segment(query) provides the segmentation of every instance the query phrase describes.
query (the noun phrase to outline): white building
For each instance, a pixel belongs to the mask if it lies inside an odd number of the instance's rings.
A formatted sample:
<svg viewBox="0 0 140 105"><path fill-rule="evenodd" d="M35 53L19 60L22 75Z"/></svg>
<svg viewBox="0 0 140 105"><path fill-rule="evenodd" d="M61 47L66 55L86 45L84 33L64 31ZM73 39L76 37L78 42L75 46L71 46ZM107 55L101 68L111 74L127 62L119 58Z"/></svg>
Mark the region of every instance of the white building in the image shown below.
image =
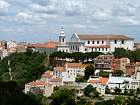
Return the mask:
<svg viewBox="0 0 140 105"><path fill-rule="evenodd" d="M65 82L75 82L77 76L83 76L86 74L84 72L85 68L87 65L79 63L66 63L64 67L55 67L54 70L54 76L61 78L62 78L62 81Z"/></svg>
<svg viewBox="0 0 140 105"><path fill-rule="evenodd" d="M69 52L69 45L70 44L66 43L66 37L64 31L63 27L62 29L61 27L61 31L59 35L59 42L57 46L57 51L65 52Z"/></svg>
<svg viewBox="0 0 140 105"><path fill-rule="evenodd" d="M132 38L130 38L124 35L79 35L75 33L74 33L71 38L71 40L69 44L70 48L70 52L93 52L95 51L107 53L108 52L114 52L115 48L122 48L130 50L133 50L134 44L134 39Z"/></svg>
<svg viewBox="0 0 140 105"><path fill-rule="evenodd" d="M16 48L17 44L16 45L16 41L7 41L7 49L14 48Z"/></svg>
<svg viewBox="0 0 140 105"><path fill-rule="evenodd" d="M1 59L2 59L8 56L8 51L5 49L0 49L0 55Z"/></svg>

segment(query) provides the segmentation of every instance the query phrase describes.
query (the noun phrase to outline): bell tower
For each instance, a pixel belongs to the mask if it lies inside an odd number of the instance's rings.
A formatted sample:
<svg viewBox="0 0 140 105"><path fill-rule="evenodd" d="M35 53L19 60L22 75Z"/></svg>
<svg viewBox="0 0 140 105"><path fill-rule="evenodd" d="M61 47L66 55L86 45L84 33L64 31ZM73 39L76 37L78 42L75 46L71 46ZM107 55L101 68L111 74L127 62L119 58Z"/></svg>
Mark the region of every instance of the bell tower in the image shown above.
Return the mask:
<svg viewBox="0 0 140 105"><path fill-rule="evenodd" d="M64 30L64 28L62 26L59 36L59 43L61 44L65 44L66 42L66 38Z"/></svg>

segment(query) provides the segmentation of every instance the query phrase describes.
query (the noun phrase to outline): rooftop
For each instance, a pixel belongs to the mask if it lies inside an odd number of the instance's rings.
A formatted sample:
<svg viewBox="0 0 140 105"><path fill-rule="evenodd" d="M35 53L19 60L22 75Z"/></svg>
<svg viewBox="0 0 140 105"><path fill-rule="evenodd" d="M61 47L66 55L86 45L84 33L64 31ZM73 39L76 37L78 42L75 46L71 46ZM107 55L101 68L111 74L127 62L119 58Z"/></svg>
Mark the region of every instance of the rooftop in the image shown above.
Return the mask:
<svg viewBox="0 0 140 105"><path fill-rule="evenodd" d="M76 63L65 63L65 67L74 68L85 68L87 65L88 64Z"/></svg>
<svg viewBox="0 0 140 105"><path fill-rule="evenodd" d="M60 72L65 72L65 68L63 67L55 67L55 71L56 70Z"/></svg>
<svg viewBox="0 0 140 105"><path fill-rule="evenodd" d="M44 78L49 78L53 76L53 71L47 71L43 74L42 75L41 77Z"/></svg>
<svg viewBox="0 0 140 105"><path fill-rule="evenodd" d="M54 78L53 78L49 81L52 82L62 82L62 78L56 77Z"/></svg>
<svg viewBox="0 0 140 105"><path fill-rule="evenodd" d="M29 47L42 48L56 48L57 42L52 41L45 43L41 43L33 44L29 45Z"/></svg>
<svg viewBox="0 0 140 105"><path fill-rule="evenodd" d="M47 84L45 82L40 80L35 80L37 81L33 81L27 84L29 85L37 87L41 86L45 86Z"/></svg>
<svg viewBox="0 0 140 105"><path fill-rule="evenodd" d="M78 35L79 39L84 40L134 40L134 38L131 38L124 35Z"/></svg>

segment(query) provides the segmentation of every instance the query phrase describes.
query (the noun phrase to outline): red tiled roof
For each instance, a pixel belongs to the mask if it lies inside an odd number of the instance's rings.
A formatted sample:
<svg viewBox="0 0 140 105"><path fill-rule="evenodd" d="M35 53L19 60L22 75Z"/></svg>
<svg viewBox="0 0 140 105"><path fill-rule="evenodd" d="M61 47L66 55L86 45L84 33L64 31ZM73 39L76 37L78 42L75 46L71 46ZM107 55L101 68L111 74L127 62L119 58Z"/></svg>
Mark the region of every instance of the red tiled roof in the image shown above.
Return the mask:
<svg viewBox="0 0 140 105"><path fill-rule="evenodd" d="M53 78L49 81L52 82L62 82L62 78L56 77L54 78Z"/></svg>
<svg viewBox="0 0 140 105"><path fill-rule="evenodd" d="M134 38L130 38L124 35L78 35L78 37L82 40L134 40Z"/></svg>
<svg viewBox="0 0 140 105"><path fill-rule="evenodd" d="M88 65L87 64L77 63L65 63L65 67L68 66L66 67L73 68L84 68Z"/></svg>
<svg viewBox="0 0 140 105"><path fill-rule="evenodd" d="M88 83L94 83L92 84L97 83L98 83L98 80L89 80Z"/></svg>
<svg viewBox="0 0 140 105"><path fill-rule="evenodd" d="M99 79L99 83L103 84L101 85L106 85L109 79L109 78L100 77Z"/></svg>
<svg viewBox="0 0 140 105"><path fill-rule="evenodd" d="M103 85L106 85L109 79L110 78L99 77L99 79L93 80L89 80L88 83L93 83L94 84L99 83Z"/></svg>
<svg viewBox="0 0 140 105"><path fill-rule="evenodd" d="M53 76L53 71L48 71L44 73L44 75L43 73L41 77L45 78L49 78Z"/></svg>
<svg viewBox="0 0 140 105"><path fill-rule="evenodd" d="M27 84L37 87L41 86L45 86L47 84L45 82L40 80L35 80L37 81L34 81Z"/></svg>
<svg viewBox="0 0 140 105"><path fill-rule="evenodd" d="M55 67L56 70L60 72L64 72L65 70L65 68L63 67Z"/></svg>
<svg viewBox="0 0 140 105"><path fill-rule="evenodd" d="M57 42L51 41L52 42L43 43L33 44L28 47L42 48L56 48Z"/></svg>

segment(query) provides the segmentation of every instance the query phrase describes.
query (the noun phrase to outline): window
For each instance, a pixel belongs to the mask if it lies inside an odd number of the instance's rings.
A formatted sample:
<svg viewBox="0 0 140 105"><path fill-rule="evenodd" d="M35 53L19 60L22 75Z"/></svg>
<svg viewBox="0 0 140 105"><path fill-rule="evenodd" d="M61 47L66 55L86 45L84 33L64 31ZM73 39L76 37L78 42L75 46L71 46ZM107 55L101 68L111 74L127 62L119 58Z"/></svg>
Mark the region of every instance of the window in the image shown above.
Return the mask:
<svg viewBox="0 0 140 105"><path fill-rule="evenodd" d="M102 41L102 44L104 44L104 41Z"/></svg>
<svg viewBox="0 0 140 105"><path fill-rule="evenodd" d="M100 52L100 47L99 50Z"/></svg>
<svg viewBox="0 0 140 105"><path fill-rule="evenodd" d="M87 48L85 48L85 51L87 51Z"/></svg>
<svg viewBox="0 0 140 105"><path fill-rule="evenodd" d="M97 41L97 44L99 44L99 41Z"/></svg>
<svg viewBox="0 0 140 105"><path fill-rule="evenodd" d="M93 47L92 49L92 53L94 51Z"/></svg>
<svg viewBox="0 0 140 105"><path fill-rule="evenodd" d="M104 51L104 48L102 48L102 51Z"/></svg>
<svg viewBox="0 0 140 105"><path fill-rule="evenodd" d="M64 38L63 37L62 42L64 42Z"/></svg>
<svg viewBox="0 0 140 105"><path fill-rule="evenodd" d="M94 44L94 41L92 41L92 44Z"/></svg>
<svg viewBox="0 0 140 105"><path fill-rule="evenodd" d="M114 40L114 43L117 44L117 40Z"/></svg>
<svg viewBox="0 0 140 105"><path fill-rule="evenodd" d="M124 44L124 40L120 41L123 43L121 44Z"/></svg>
<svg viewBox="0 0 140 105"><path fill-rule="evenodd" d="M106 47L106 52L108 50Z"/></svg>
<svg viewBox="0 0 140 105"><path fill-rule="evenodd" d="M88 41L88 44L90 44L90 41Z"/></svg>

